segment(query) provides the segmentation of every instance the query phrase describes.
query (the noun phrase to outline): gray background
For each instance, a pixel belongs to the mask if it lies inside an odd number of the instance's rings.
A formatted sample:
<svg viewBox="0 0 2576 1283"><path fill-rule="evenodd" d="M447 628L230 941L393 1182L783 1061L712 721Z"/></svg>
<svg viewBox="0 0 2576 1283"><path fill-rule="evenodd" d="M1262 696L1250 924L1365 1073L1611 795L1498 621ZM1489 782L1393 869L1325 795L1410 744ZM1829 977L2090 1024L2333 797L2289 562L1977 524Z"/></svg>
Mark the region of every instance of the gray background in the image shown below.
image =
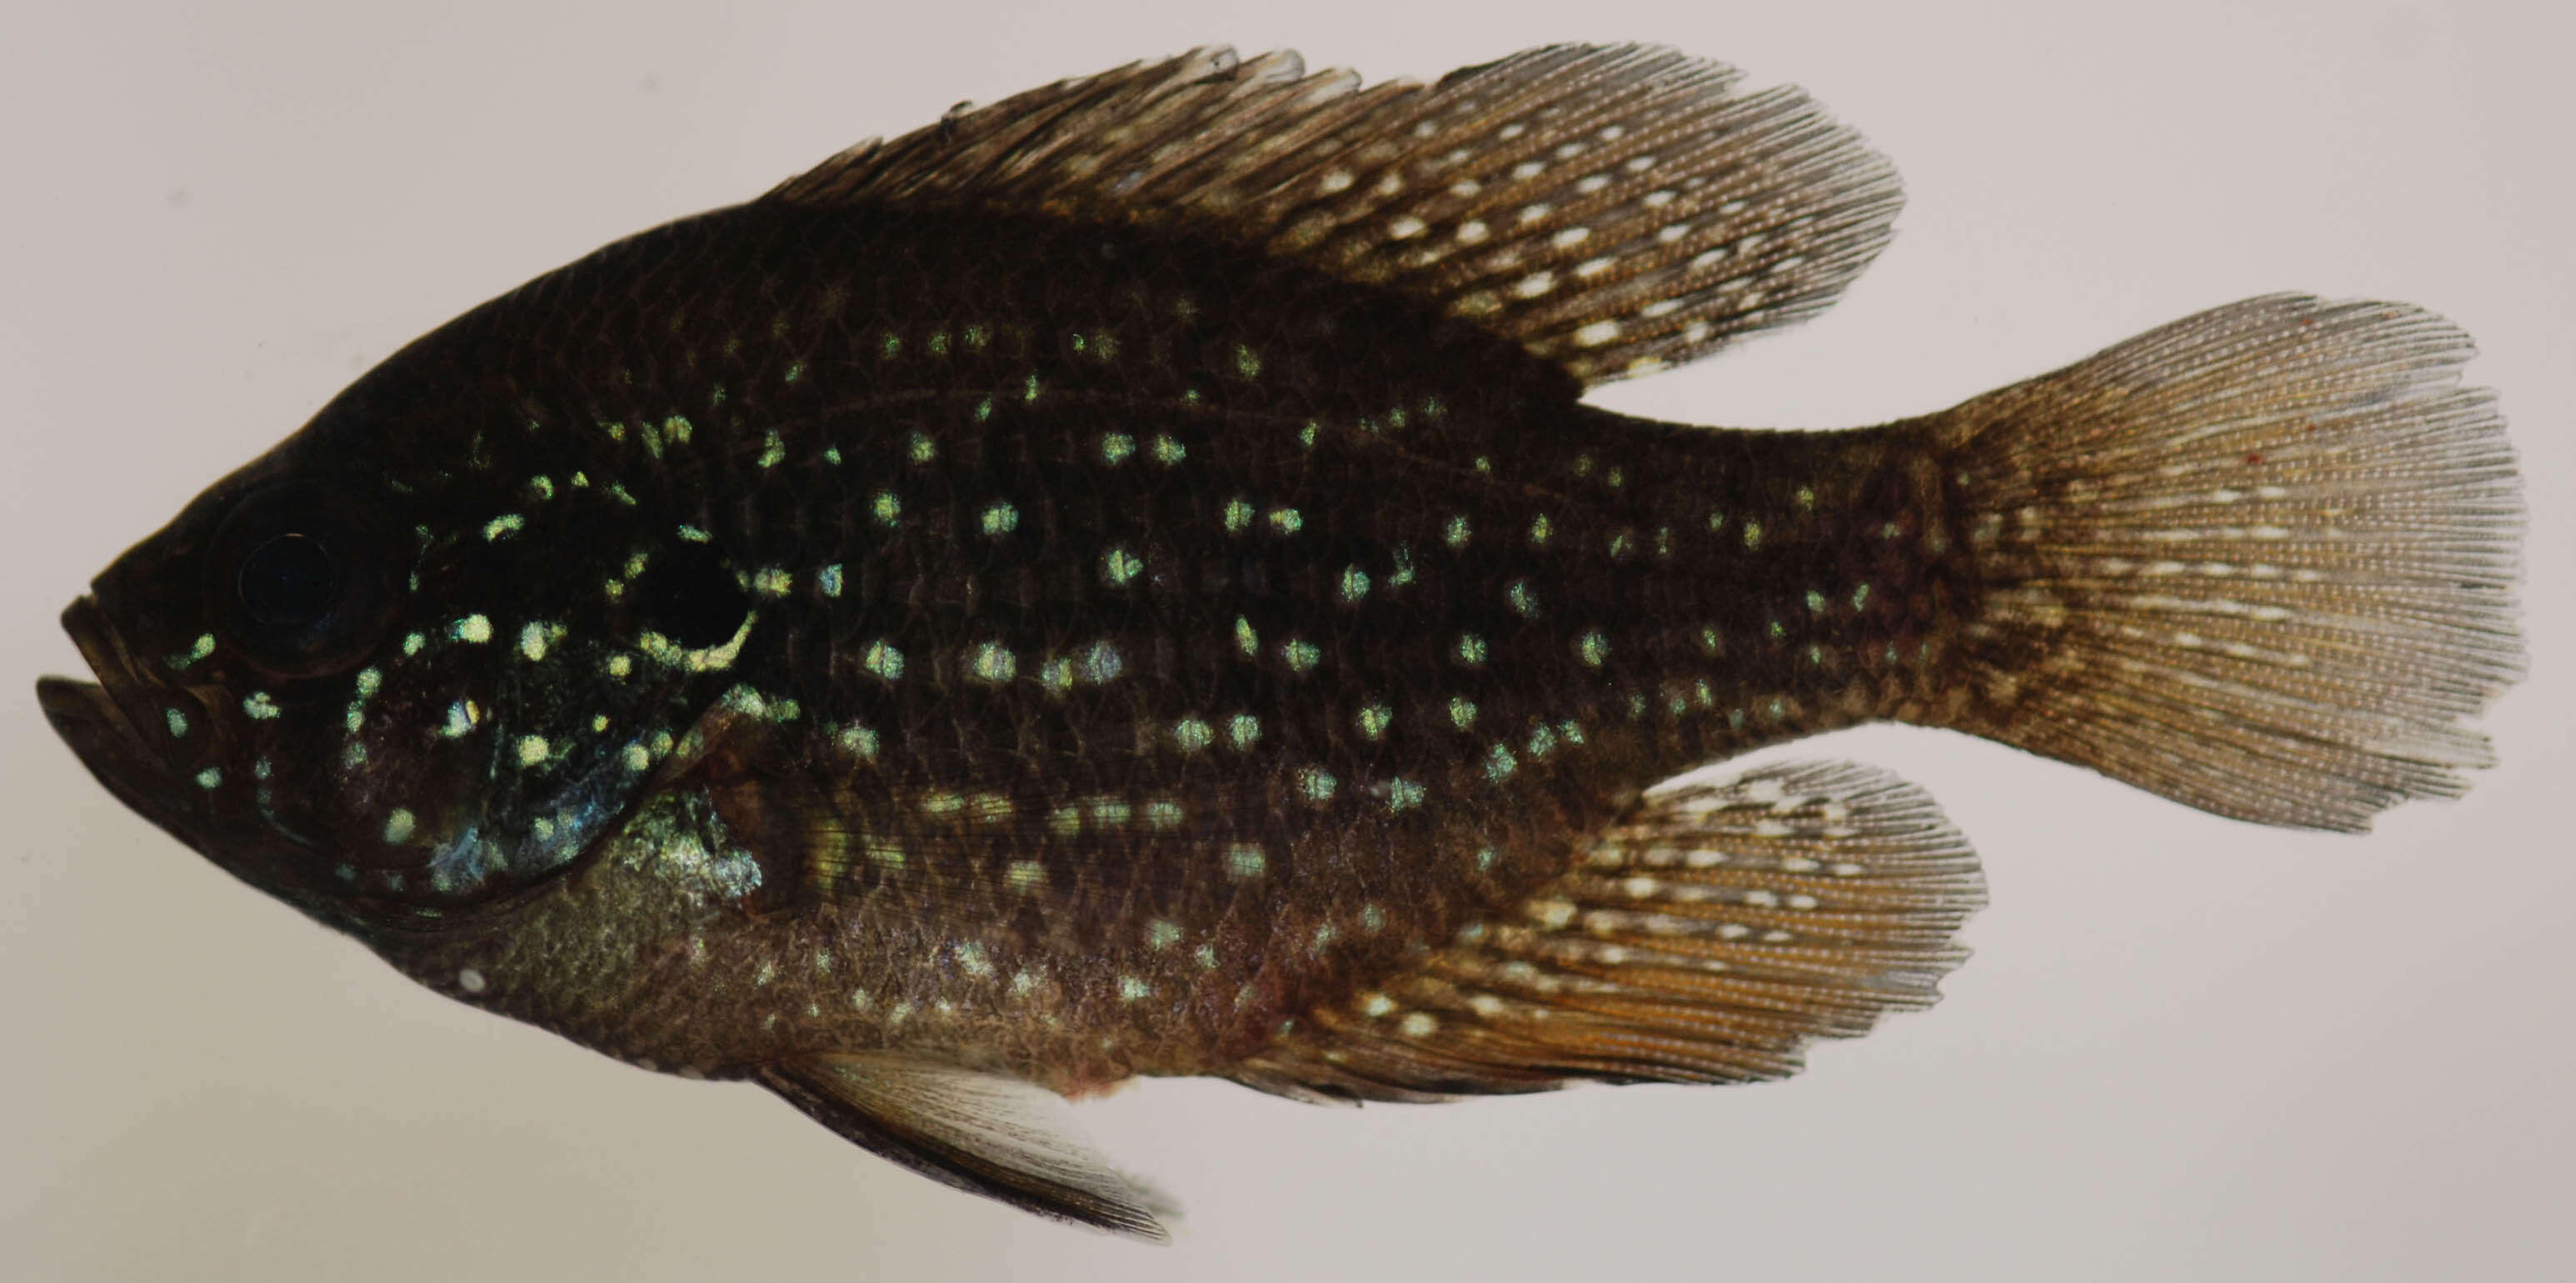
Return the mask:
<svg viewBox="0 0 2576 1283"><path fill-rule="evenodd" d="M13 1279L1246 1277L2567 1278L2576 1164L2574 842L2569 838L2572 448L2568 22L2560 5L1404 3L945 5L12 6L0 22L0 381L7 461L0 492L0 1275ZM1627 1088L1429 1108L1312 1109L1205 1082L1146 1083L1083 1112L1104 1146L1186 1197L1181 1246L1160 1253L1051 1226L937 1188L855 1151L756 1090L657 1078L440 999L221 874L110 801L44 729L28 683L79 663L52 620L97 568L396 345L469 305L629 230L753 194L853 140L1053 78L1210 40L1303 47L1312 62L1416 76L1566 38L1660 40L1807 88L1896 159L1912 197L1894 246L1833 313L1797 333L1600 396L1619 409L1734 424L1843 426L1940 407L2204 306L2279 287L2414 300L2456 317L2484 344L2471 377L2502 389L2531 488L2529 623L2536 672L2489 719L2504 760L2463 803L2405 808L2367 840L2288 834L2223 822L2015 752L1939 734L1870 729L1792 748L1879 762L1931 788L1985 854L1995 903L1966 930L1977 953L1937 1010L1821 1050L1797 1081L1740 1089Z"/></svg>

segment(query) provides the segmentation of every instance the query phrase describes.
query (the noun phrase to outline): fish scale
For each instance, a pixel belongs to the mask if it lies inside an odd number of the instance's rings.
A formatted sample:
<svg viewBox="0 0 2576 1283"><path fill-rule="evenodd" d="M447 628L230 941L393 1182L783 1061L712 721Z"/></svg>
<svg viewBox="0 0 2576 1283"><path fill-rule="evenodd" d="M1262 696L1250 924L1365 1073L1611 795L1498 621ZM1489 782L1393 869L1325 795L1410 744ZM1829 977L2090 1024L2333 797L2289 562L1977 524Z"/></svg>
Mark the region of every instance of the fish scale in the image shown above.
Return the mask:
<svg viewBox="0 0 2576 1283"><path fill-rule="evenodd" d="M2464 723L2517 677L2518 478L2489 396L2457 385L2466 336L2413 307L2276 295L2212 310L1947 411L1849 432L1771 432L1646 421L1584 405L1586 388L1702 355L1824 307L1886 242L1898 195L1886 164L1792 89L1739 93L1733 70L1648 48L1560 46L1413 86L1210 49L1049 86L838 157L752 202L642 233L510 292L406 347L102 574L64 619L101 681L38 684L53 724L116 796L242 878L357 938L427 986L653 1070L755 1080L852 1141L940 1180L1046 1214L1155 1238L1161 1201L1088 1151L1060 1104L1143 1074L1209 1074L1299 1099L1424 1101L1607 1081L1746 1081L1794 1072L1807 1045L1931 1003L1984 888L1972 851L1921 791L1865 766L1774 762L1716 781L1675 778L1747 750L1869 719L1969 730L2256 822L2349 830L2396 801L2456 793L2488 748Z"/></svg>

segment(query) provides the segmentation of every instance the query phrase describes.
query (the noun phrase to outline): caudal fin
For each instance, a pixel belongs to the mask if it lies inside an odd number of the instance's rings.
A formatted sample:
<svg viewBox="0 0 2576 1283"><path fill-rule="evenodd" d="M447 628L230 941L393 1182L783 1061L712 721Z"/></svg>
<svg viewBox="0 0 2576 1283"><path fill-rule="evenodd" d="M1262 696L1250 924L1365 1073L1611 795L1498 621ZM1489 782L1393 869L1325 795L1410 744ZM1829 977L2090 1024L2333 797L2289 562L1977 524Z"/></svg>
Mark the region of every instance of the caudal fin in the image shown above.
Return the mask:
<svg viewBox="0 0 2576 1283"><path fill-rule="evenodd" d="M2458 386L2471 341L2447 321L2409 305L2276 296L2236 303L2165 326L2055 373L1981 397L1918 424L1943 444L1978 593L1958 653L1963 681L1950 702L1927 719L2077 763L2212 812L2271 824L2354 831L2397 802L2462 792L2461 770L2491 763L2489 741L2463 725L2517 678L2524 663L2514 598L2522 515L2519 480L2491 392Z"/></svg>

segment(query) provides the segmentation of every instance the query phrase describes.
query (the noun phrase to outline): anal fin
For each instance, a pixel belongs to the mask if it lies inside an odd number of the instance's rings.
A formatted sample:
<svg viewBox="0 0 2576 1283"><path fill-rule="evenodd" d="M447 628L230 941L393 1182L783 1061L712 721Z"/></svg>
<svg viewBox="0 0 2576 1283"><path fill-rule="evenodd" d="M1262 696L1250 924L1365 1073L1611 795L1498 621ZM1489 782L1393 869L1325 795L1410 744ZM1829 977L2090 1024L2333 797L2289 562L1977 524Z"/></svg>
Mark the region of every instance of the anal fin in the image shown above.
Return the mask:
<svg viewBox="0 0 2576 1283"><path fill-rule="evenodd" d="M1159 1218L1177 1213L1167 1200L1111 1167L1081 1136L1062 1097L1017 1079L891 1054L834 1054L809 1057L763 1068L758 1080L845 1139L934 1180L1036 1213L1154 1242L1169 1241Z"/></svg>
<svg viewBox="0 0 2576 1283"><path fill-rule="evenodd" d="M1873 767L1784 762L1717 784L1692 784L1651 793L1627 819L1599 836L1575 867L1502 915L1469 924L1415 967L1331 1007L1314 1010L1230 1075L1256 1088L1308 1099L1422 1100L1556 1088L1577 1080L1726 1082L1776 1078L1796 1072L1808 1041L1866 1033L1883 1013L1931 1005L1939 978L1965 958L1954 932L1985 900L1973 851L1923 791Z"/></svg>

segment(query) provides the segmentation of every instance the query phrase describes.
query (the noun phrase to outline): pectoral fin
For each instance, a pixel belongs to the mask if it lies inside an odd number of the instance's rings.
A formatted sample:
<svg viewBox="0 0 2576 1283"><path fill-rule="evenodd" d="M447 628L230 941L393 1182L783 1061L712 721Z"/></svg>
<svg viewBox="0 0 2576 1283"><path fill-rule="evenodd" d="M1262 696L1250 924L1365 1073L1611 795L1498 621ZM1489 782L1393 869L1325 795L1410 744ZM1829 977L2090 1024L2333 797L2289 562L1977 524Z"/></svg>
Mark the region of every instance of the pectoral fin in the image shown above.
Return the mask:
<svg viewBox="0 0 2576 1283"><path fill-rule="evenodd" d="M818 1121L864 1148L940 1182L1033 1212L1155 1242L1169 1241L1159 1217L1177 1209L1108 1164L1082 1137L1063 1098L1024 1081L894 1055L856 1054L811 1057L764 1068L758 1080Z"/></svg>

